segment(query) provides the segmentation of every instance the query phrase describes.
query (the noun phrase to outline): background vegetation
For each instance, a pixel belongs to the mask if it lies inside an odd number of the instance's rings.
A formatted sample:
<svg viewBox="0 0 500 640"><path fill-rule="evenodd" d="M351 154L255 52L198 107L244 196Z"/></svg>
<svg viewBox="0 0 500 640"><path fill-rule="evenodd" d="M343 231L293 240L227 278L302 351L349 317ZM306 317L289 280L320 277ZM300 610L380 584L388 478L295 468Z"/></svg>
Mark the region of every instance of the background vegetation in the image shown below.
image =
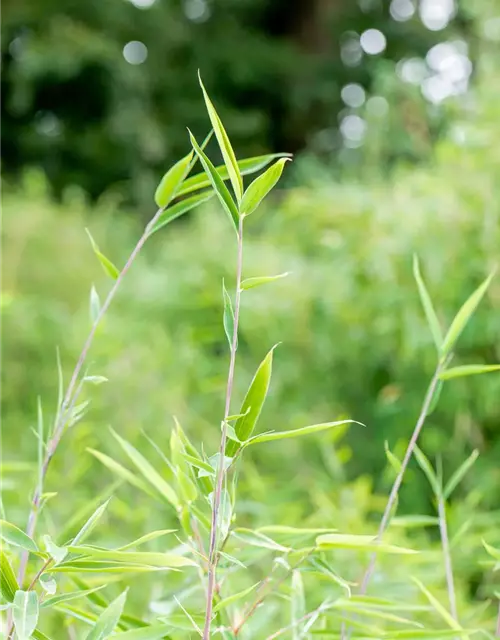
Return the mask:
<svg viewBox="0 0 500 640"><path fill-rule="evenodd" d="M268 347L277 342L272 385L259 428L287 429L350 416L368 425L249 450L242 471L238 509L241 526L257 527L277 523L341 528L346 533L374 533L394 474L384 454L384 443L399 456L404 449L434 367L435 355L412 275L412 254L417 253L440 318L448 324L460 305L498 261L500 241L499 151L495 141L500 133L500 75L496 61L500 19L493 3L471 2L453 30L467 25L470 49L474 51L474 82L458 100L428 105L418 87L405 85L389 60L426 52L437 35L414 22L399 23L386 59L352 68L322 52L311 58L293 43L296 34L273 33L267 4L190 3L210 8L212 18L166 28L163 38L161 25L180 20L181 6L158 2L146 12L131 6L113 13L112 3L89 3L39 20L42 3L24 3L5 12L6 46L21 24L31 27L28 49L18 60L11 50L4 76L8 105L22 89L32 98L23 116L3 115L5 169L3 238L2 501L9 520L23 528L36 471L36 443L32 435L38 395L49 417L57 398L56 346L67 380L89 328L88 296L92 283L103 294L109 286L84 233L86 226L114 263L122 264L140 233L144 202L166 161L188 150L183 124L206 129L194 69L207 60L206 82L220 102L240 156L272 148L304 150L293 170L289 187L257 213L246 241L245 269L248 276L290 271L288 278L250 293L243 304L235 395L239 401ZM83 422L66 436L51 469L46 490L57 493L42 514L47 531L74 530L85 518L85 504L115 494L97 534L98 541L114 546L174 523L170 511L127 485L116 486L114 476L88 452L89 447L119 457L109 425L161 465L146 436L166 448L175 415L193 440L212 451L217 446L227 367L226 339L222 325L221 279L234 279L234 234L214 202L156 234L131 271L98 336L91 354L91 373L107 376L109 383L87 390L92 405ZM453 496L448 515L463 623L494 629L495 608L487 604L495 588L481 540L500 545L500 438L500 376L494 374L448 382L419 442L432 461L441 455L446 477L476 448L481 455ZM312 72L301 56L324 69L329 83L361 82L371 98L347 113L367 123L363 140L332 136L326 147L340 156L339 162L318 158L313 135L338 124L339 90L301 84ZM455 364L500 362L500 281L496 278L462 339ZM444 598L444 573L438 557L436 527L393 527L390 535L399 542L432 550L413 570ZM136 614L171 610L176 580L143 578L132 581L131 600ZM433 515L432 494L424 474L413 464L400 495L400 515ZM119 42L135 38L139 27L148 33L149 67L118 70ZM335 28L358 30L377 25L391 39L387 7L367 12L360 5ZM64 126L65 134L54 138L33 127L41 109L53 110ZM387 598L400 590L406 568L390 562L381 563ZM338 558L339 575L356 581L361 565L344 556ZM73 91L73 81L103 103L96 115ZM37 82L48 92L48 73L55 77L53 103L42 104ZM103 95L91 89L108 64L113 76L102 79ZM160 74L167 46L178 63ZM309 601L319 601L320 586L306 581ZM223 38L241 43L241 57L233 55ZM247 21L249 14L270 37L266 40ZM317 112L312 90L327 98ZM289 85L304 93L292 99L283 88ZM122 206L125 198L142 204L138 210ZM56 109L64 109L71 90L68 121ZM265 628L276 610L257 618ZM49 34L61 24L56 48ZM46 171L26 170L35 160ZM128 184L103 193L124 178ZM404 115L417 114L410 127Z"/></svg>

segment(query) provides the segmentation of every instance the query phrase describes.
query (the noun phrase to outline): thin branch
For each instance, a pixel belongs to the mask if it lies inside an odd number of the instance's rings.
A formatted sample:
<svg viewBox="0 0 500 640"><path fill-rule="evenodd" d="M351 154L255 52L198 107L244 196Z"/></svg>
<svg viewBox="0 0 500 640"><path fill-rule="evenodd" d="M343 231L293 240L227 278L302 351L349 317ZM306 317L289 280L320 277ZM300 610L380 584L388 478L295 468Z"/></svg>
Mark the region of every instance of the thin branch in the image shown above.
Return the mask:
<svg viewBox="0 0 500 640"><path fill-rule="evenodd" d="M219 515L223 485L226 474L224 463L224 457L227 440L227 419L230 414L230 408L233 385L236 356L241 296L241 288L243 257L243 224L244 218L242 214L239 219L237 268L236 281L236 292L232 342L230 352L230 360L226 391L224 418L220 446L220 451L213 502L209 552L208 585L203 640L208 640L210 636L213 601L215 590L217 559L217 524Z"/></svg>
<svg viewBox="0 0 500 640"><path fill-rule="evenodd" d="M39 479L33 497L26 530L28 536L33 537L36 527L44 483L50 463L56 451L59 444L69 417L75 405L78 394L74 393L77 385L79 376L93 342L97 329L123 280L149 236L153 228L164 209L160 208L146 227L143 234L136 245L118 276L107 296L97 316L85 342L73 372L58 414L52 435L47 445L44 459L42 465ZM28 552L23 552L18 573L18 582L21 588L24 581L28 558Z"/></svg>
<svg viewBox="0 0 500 640"><path fill-rule="evenodd" d="M450 612L453 618L458 621L458 617L452 565L449 540L448 530L446 518L446 510L444 498L441 494L438 499L438 505L439 527L444 559L445 571L448 594L450 608Z"/></svg>

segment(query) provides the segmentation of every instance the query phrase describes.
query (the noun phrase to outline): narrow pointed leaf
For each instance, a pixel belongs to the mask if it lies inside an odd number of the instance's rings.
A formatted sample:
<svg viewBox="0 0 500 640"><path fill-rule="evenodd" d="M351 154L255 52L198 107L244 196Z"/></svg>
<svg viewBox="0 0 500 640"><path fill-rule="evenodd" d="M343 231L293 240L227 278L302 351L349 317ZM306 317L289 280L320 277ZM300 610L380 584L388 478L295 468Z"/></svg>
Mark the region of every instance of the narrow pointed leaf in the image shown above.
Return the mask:
<svg viewBox="0 0 500 640"><path fill-rule="evenodd" d="M260 176L253 181L246 190L242 199L240 207L241 214L250 215L260 204L277 183L281 176L285 163L292 160L289 158L282 158L269 168Z"/></svg>
<svg viewBox="0 0 500 640"><path fill-rule="evenodd" d="M38 596L35 591L26 591L18 590L15 595L13 606L13 620L18 640L29 640L37 625L39 612Z"/></svg>
<svg viewBox="0 0 500 640"><path fill-rule="evenodd" d="M13 602L16 591L19 589L17 581L14 572L7 556L4 550L0 548L0 596L8 602Z"/></svg>
<svg viewBox="0 0 500 640"><path fill-rule="evenodd" d="M255 590L259 583L258 582L244 590L233 594L221 600L214 606L213 611L215 613L224 609L238 601L244 598Z"/></svg>
<svg viewBox="0 0 500 640"><path fill-rule="evenodd" d="M291 614L292 636L293 640L299 640L309 638L309 634L303 634L304 626L302 620L306 613L305 592L301 573L297 570L292 572L291 598L290 600Z"/></svg>
<svg viewBox="0 0 500 640"><path fill-rule="evenodd" d="M186 198L164 210L151 230L150 234L154 233L176 219L198 206L208 201L214 197L215 193L211 190L207 192Z"/></svg>
<svg viewBox="0 0 500 640"><path fill-rule="evenodd" d="M443 371L440 375L440 380L449 380L454 378L500 371L500 365L466 365L454 367Z"/></svg>
<svg viewBox="0 0 500 640"><path fill-rule="evenodd" d="M435 410L438 404L444 383L442 379L439 379L437 382L432 399L431 400L426 416L431 415Z"/></svg>
<svg viewBox="0 0 500 640"><path fill-rule="evenodd" d="M441 485L435 472L429 460L418 446L419 445L415 445L414 455L417 462L422 470L425 474L432 488L435 495L437 496L441 495L442 490Z"/></svg>
<svg viewBox="0 0 500 640"><path fill-rule="evenodd" d="M42 574L39 578L39 583L43 590L50 595L54 595L57 590L57 584L54 578L50 576Z"/></svg>
<svg viewBox="0 0 500 640"><path fill-rule="evenodd" d="M273 353L277 345L275 345L268 353L258 368L247 392L240 410L242 417L237 420L234 425L235 432L240 442L244 442L250 438L255 428L267 395L271 378L272 370ZM234 456L239 447L237 442L232 440L226 444L226 455L230 457Z"/></svg>
<svg viewBox="0 0 500 640"><path fill-rule="evenodd" d="M462 629L461 625L456 621L446 609L428 589L417 579L413 577L413 581L414 581L433 607L436 612L440 615L444 622L449 625L449 627L455 630L461 631Z"/></svg>
<svg viewBox="0 0 500 640"><path fill-rule="evenodd" d="M232 348L234 332L234 327L235 323L234 318L234 313L231 299L223 281L223 299L224 305L223 320L223 324L230 348Z"/></svg>
<svg viewBox="0 0 500 640"><path fill-rule="evenodd" d="M117 625L122 614L127 594L127 591L125 591L105 609L99 617L95 625L86 636L86 640L103 640L111 636Z"/></svg>
<svg viewBox="0 0 500 640"><path fill-rule="evenodd" d="M147 567L172 568L176 568L188 566L197 566L194 561L184 556L173 553L148 552L128 551L105 549L87 546L75 546L71 545L69 548L70 552L76 554L92 559L110 562L122 563L127 565L136 564Z"/></svg>
<svg viewBox="0 0 500 640"><path fill-rule="evenodd" d="M41 609L48 608L62 603L81 598L85 598L98 591L99 591L108 585L101 585L91 589L87 589L70 592L51 597L45 600L41 604Z"/></svg>
<svg viewBox="0 0 500 640"><path fill-rule="evenodd" d="M141 473L145 479L160 495L165 501L177 508L179 505L179 501L175 492L165 479L161 476L139 451L133 447L130 443L119 436L115 431L111 429L112 434L130 460Z"/></svg>
<svg viewBox="0 0 500 640"><path fill-rule="evenodd" d="M139 628L121 632L113 636L113 640L171 640L167 633L172 630L172 625L167 623L157 623Z"/></svg>
<svg viewBox="0 0 500 640"><path fill-rule="evenodd" d="M235 194L238 202L241 200L243 192L243 184L237 161L228 136L212 102L207 93L199 74L199 82L202 89L205 102L211 123L221 151L233 188Z"/></svg>
<svg viewBox="0 0 500 640"><path fill-rule="evenodd" d="M474 450L471 454L454 473L446 485L444 489L443 494L445 500L449 498L449 497L475 462L479 456L479 450Z"/></svg>
<svg viewBox="0 0 500 640"><path fill-rule="evenodd" d="M340 534L325 534L317 537L316 544L323 549L348 549L357 550L365 552L371 552L408 555L418 553L417 551L410 549L388 544L377 542L376 536Z"/></svg>
<svg viewBox="0 0 500 640"><path fill-rule="evenodd" d="M120 478L151 496L157 496L157 494L150 489L149 485L146 485L144 482L128 469L123 466L112 458L105 454L90 448L86 449L103 464Z"/></svg>
<svg viewBox="0 0 500 640"><path fill-rule="evenodd" d="M483 545L486 550L490 556L491 556L495 559L500 561L500 549L496 549L496 548L490 545L483 540Z"/></svg>
<svg viewBox="0 0 500 640"><path fill-rule="evenodd" d="M101 308L101 304L99 296L93 284L90 293L90 316L92 324L95 323L99 315Z"/></svg>
<svg viewBox="0 0 500 640"><path fill-rule="evenodd" d="M237 231L239 226L239 214L235 203L229 191L212 163L200 147L192 133L189 132L192 145L209 179L211 184L222 205Z"/></svg>
<svg viewBox="0 0 500 640"><path fill-rule="evenodd" d="M159 208L165 208L178 193L183 182L189 172L192 158L192 151L172 166L166 173L161 180L155 192L155 202Z"/></svg>
<svg viewBox="0 0 500 640"><path fill-rule="evenodd" d="M384 444L386 456L389 463L395 472L398 473L401 471L402 464L400 460L390 451L387 440Z"/></svg>
<svg viewBox="0 0 500 640"><path fill-rule="evenodd" d="M0 537L7 543L21 548L27 551L38 553L38 548L35 542L18 527L4 520L0 520Z"/></svg>
<svg viewBox="0 0 500 640"><path fill-rule="evenodd" d="M108 378L104 376L85 376L84 379L85 382L88 382L92 384L97 386L106 382L108 382Z"/></svg>
<svg viewBox="0 0 500 640"><path fill-rule="evenodd" d="M102 267L106 274L115 280L118 278L120 272L116 266L102 253L97 244L93 238L89 230L85 229L91 243L92 248Z"/></svg>
<svg viewBox="0 0 500 640"><path fill-rule="evenodd" d="M145 543L158 538L164 536L168 534L174 533L178 530L172 529L168 529L166 530L159 530L151 532L125 545L118 548L117 551L123 551L140 546Z"/></svg>
<svg viewBox="0 0 500 640"><path fill-rule="evenodd" d="M60 547L54 543L49 535L45 535L43 538L46 550L56 564L62 562L66 556L68 552L67 547Z"/></svg>
<svg viewBox="0 0 500 640"><path fill-rule="evenodd" d="M98 507L86 522L73 539L72 542L73 545L78 545L82 543L91 533L98 523L100 519L106 510L111 498L108 498L108 500Z"/></svg>
<svg viewBox="0 0 500 640"><path fill-rule="evenodd" d="M477 289L473 293L463 305L456 315L444 339L441 349L441 355L442 359L446 358L455 346L457 340L481 301L487 290L496 271L493 271Z"/></svg>
<svg viewBox="0 0 500 640"><path fill-rule="evenodd" d="M305 436L349 423L356 423L365 426L354 420L342 420L340 421L316 424L292 430L286 431L266 433L257 436L248 441L247 446L260 443Z"/></svg>
<svg viewBox="0 0 500 640"><path fill-rule="evenodd" d="M416 281L421 301L431 333L433 337L436 347L439 352L443 343L443 336L439 321L435 312L432 302L421 275L420 271L419 262L417 257L415 254L413 262L413 269L414 277Z"/></svg>
<svg viewBox="0 0 500 640"><path fill-rule="evenodd" d="M243 280L241 284L241 290L247 290L265 284L270 283L283 278L290 274L286 272L281 274L273 276L254 277Z"/></svg>

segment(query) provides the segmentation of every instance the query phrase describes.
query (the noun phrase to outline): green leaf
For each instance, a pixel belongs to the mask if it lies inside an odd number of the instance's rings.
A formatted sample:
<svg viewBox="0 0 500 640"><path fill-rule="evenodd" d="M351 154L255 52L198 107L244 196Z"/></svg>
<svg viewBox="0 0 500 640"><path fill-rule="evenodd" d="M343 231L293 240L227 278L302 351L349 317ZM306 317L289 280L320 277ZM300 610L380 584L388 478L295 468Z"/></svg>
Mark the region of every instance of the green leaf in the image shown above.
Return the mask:
<svg viewBox="0 0 500 640"><path fill-rule="evenodd" d="M396 474L400 472L402 467L401 461L390 451L387 440L384 442L385 452L385 453L389 463L393 469L396 473Z"/></svg>
<svg viewBox="0 0 500 640"><path fill-rule="evenodd" d="M91 448L87 448L87 451L95 457L110 470L121 478L142 491L153 497L157 497L157 494L152 491L144 482L135 476L131 471L124 467L113 459L105 454Z"/></svg>
<svg viewBox="0 0 500 640"><path fill-rule="evenodd" d="M234 317L234 313L231 299L229 294L225 286L224 279L222 284L223 290L223 299L224 305L223 320L223 324L230 348L232 349L235 322ZM236 347L237 349L237 342Z"/></svg>
<svg viewBox="0 0 500 640"><path fill-rule="evenodd" d="M98 522L107 508L111 498L108 498L103 504L98 507L81 528L72 541L72 544L75 545L81 544L91 533L98 523Z"/></svg>
<svg viewBox="0 0 500 640"><path fill-rule="evenodd" d="M282 174L285 163L292 160L289 158L282 158L269 168L260 176L253 181L246 190L241 201L240 210L242 214L248 215L252 213L278 182Z"/></svg>
<svg viewBox="0 0 500 640"><path fill-rule="evenodd" d="M253 592L260 583L258 582L251 586L239 592L233 594L221 600L215 605L213 609L213 614L224 609L238 601L244 598L248 595Z"/></svg>
<svg viewBox="0 0 500 640"><path fill-rule="evenodd" d="M337 534L325 534L317 537L316 544L322 549L349 549L367 552L371 552L376 551L377 553L398 554L406 555L419 553L411 549L401 547L378 542L375 536L361 535Z"/></svg>
<svg viewBox="0 0 500 640"><path fill-rule="evenodd" d="M0 596L8 602L13 602L16 591L18 591L19 587L14 572L7 556L3 549L0 549Z"/></svg>
<svg viewBox="0 0 500 640"><path fill-rule="evenodd" d="M273 550L286 553L292 550L291 549L280 544L271 538L259 532L243 528L239 528L232 532L232 537L242 541L251 546Z"/></svg>
<svg viewBox="0 0 500 640"><path fill-rule="evenodd" d="M106 274L115 280L118 278L120 272L117 268L100 250L97 244L93 238L88 228L85 229L85 230L89 238L94 253L98 259Z"/></svg>
<svg viewBox="0 0 500 640"><path fill-rule="evenodd" d="M122 438L111 428L112 434L130 460L148 483L155 489L166 502L177 508L179 505L179 501L175 492L165 479L160 475L141 453L134 448L130 443Z"/></svg>
<svg viewBox="0 0 500 640"><path fill-rule="evenodd" d="M4 520L0 520L0 537L6 542L14 546L19 547L27 551L36 553L38 550L36 543L26 534L16 526Z"/></svg>
<svg viewBox="0 0 500 640"><path fill-rule="evenodd" d="M95 625L86 636L86 640L103 640L111 635L117 625L122 614L127 594L125 590L121 595L110 604L102 613L99 617Z"/></svg>
<svg viewBox="0 0 500 640"><path fill-rule="evenodd" d="M356 423L365 426L354 420L343 420L339 421L311 425L293 430L277 432L266 433L257 436L249 440L248 441L246 446L264 442L276 441L278 440L305 436L322 431L348 423Z"/></svg>
<svg viewBox="0 0 500 640"><path fill-rule="evenodd" d="M189 132L191 142L209 179L211 184L221 203L237 231L239 227L239 215L238 210L231 195L224 182L217 172L213 164L199 146L193 134Z"/></svg>
<svg viewBox="0 0 500 640"><path fill-rule="evenodd" d="M289 156L291 154L275 153L247 158L242 160L238 161L238 167L242 176L255 173L263 169L271 162L276 159ZM211 182L206 173L202 172L186 179L177 195L184 195L203 188L209 187ZM221 165L214 168L223 181L228 180L229 176L225 165Z"/></svg>
<svg viewBox="0 0 500 640"><path fill-rule="evenodd" d="M32 638L33 638L36 640L51 640L48 636L36 629L35 629L32 634Z"/></svg>
<svg viewBox="0 0 500 640"><path fill-rule="evenodd" d="M135 548L145 543L158 538L177 531L176 529L168 529L166 530L159 530L151 532L125 545L118 548L117 551L124 551L131 548Z"/></svg>
<svg viewBox="0 0 500 640"><path fill-rule="evenodd" d="M210 464L196 457L190 455L184 452L184 458L188 464L198 469L206 471L211 476L214 472L214 471Z"/></svg>
<svg viewBox="0 0 500 640"><path fill-rule="evenodd" d="M220 506L218 511L217 526L217 530L218 534L222 540L225 539L229 531L232 520L233 510L229 492L224 488L221 493ZM208 497L212 510L214 503L214 493L212 492Z"/></svg>
<svg viewBox="0 0 500 640"><path fill-rule="evenodd" d="M254 277L243 280L241 284L241 290L246 290L265 284L287 277L289 274L289 272L285 272L279 275L271 276Z"/></svg>
<svg viewBox="0 0 500 640"><path fill-rule="evenodd" d="M159 623L155 624L140 628L126 631L114 635L112 640L161 640L159 639L171 640L170 639L167 633L172 630L172 625L165 623Z"/></svg>
<svg viewBox="0 0 500 640"><path fill-rule="evenodd" d="M446 485L443 492L443 496L446 501L449 497L475 462L479 456L479 450L474 450L471 454L454 473Z"/></svg>
<svg viewBox="0 0 500 640"><path fill-rule="evenodd" d="M101 304L99 296L93 284L90 293L90 316L92 324L94 324L99 316L101 308Z"/></svg>
<svg viewBox="0 0 500 640"><path fill-rule="evenodd" d="M482 543L489 555L491 555L494 559L499 560L500 560L500 550L490 545L483 540Z"/></svg>
<svg viewBox="0 0 500 640"><path fill-rule="evenodd" d="M189 172L193 153L191 152L173 165L165 174L161 180L156 190L154 198L156 203L159 208L165 208L178 193L183 182Z"/></svg>
<svg viewBox="0 0 500 640"><path fill-rule="evenodd" d="M59 547L54 543L49 535L43 536L44 543L46 550L56 564L62 562L66 556L68 552L67 547Z"/></svg>
<svg viewBox="0 0 500 640"><path fill-rule="evenodd" d="M41 609L48 608L57 605L61 603L66 602L77 599L87 597L92 594L105 588L108 585L101 585L94 588L65 593L48 599L41 603Z"/></svg>
<svg viewBox="0 0 500 640"><path fill-rule="evenodd" d="M437 382L426 416L430 416L436 408L439 401L443 386L443 380L439 379Z"/></svg>
<svg viewBox="0 0 500 640"><path fill-rule="evenodd" d="M83 382L88 382L96 386L97 386L106 382L108 382L108 378L104 376L85 376L83 380L85 381Z"/></svg>
<svg viewBox="0 0 500 640"><path fill-rule="evenodd" d="M451 324L442 344L441 351L442 361L448 356L454 347L457 340L481 301L487 290L495 274L494 270L479 287L472 294L459 310Z"/></svg>
<svg viewBox="0 0 500 640"><path fill-rule="evenodd" d="M72 553L81 555L85 557L80 559L90 558L107 562L114 562L129 565L135 564L146 567L171 568L177 568L189 566L197 566L194 561L181 555L170 553L113 550L87 546L75 546L71 545L67 548Z"/></svg>
<svg viewBox="0 0 500 640"><path fill-rule="evenodd" d="M213 198L215 194L212 190L208 192L186 198L164 210L151 230L150 235L154 233L176 219L198 206L208 201Z"/></svg>
<svg viewBox="0 0 500 640"><path fill-rule="evenodd" d="M451 368L444 371L439 376L441 380L450 380L459 377L482 374L487 373L500 371L500 365L464 365Z"/></svg>
<svg viewBox="0 0 500 640"><path fill-rule="evenodd" d="M42 574L39 578L39 583L43 590L50 595L54 595L57 590L57 584L54 578L47 575Z"/></svg>
<svg viewBox="0 0 500 640"><path fill-rule="evenodd" d="M432 488L435 495L440 496L442 492L442 488L437 476L429 460L418 446L419 445L415 445L414 454L417 462L422 470L425 474Z"/></svg>
<svg viewBox="0 0 500 640"><path fill-rule="evenodd" d="M166 570L168 569L155 567L151 565L126 564L115 562L110 562L99 560L89 560L85 558L67 561L47 570L52 573L75 573L78 575L85 573L110 574L116 574L122 577L127 574L146 573ZM177 571L177 569L169 568L170 571Z"/></svg>
<svg viewBox="0 0 500 640"><path fill-rule="evenodd" d="M330 528L304 528L281 525L266 525L256 529L257 532L266 533L272 533L286 535L295 535L299 536L316 535L324 533L332 533L336 532L336 529Z"/></svg>
<svg viewBox="0 0 500 640"><path fill-rule="evenodd" d="M309 634L304 634L304 624L301 622L306 613L305 592L301 573L298 570L292 571L291 597L290 601L291 609L291 614L292 636L293 640L299 640L309 638Z"/></svg>
<svg viewBox="0 0 500 640"><path fill-rule="evenodd" d="M36 591L25 591L19 590L15 593L13 607L13 620L18 640L29 640L36 627L38 620L39 610L38 597Z"/></svg>
<svg viewBox="0 0 500 640"><path fill-rule="evenodd" d="M277 345L275 345L268 353L258 368L256 372L241 406L240 413L243 416L236 421L234 427L236 435L241 442L244 442L250 438L255 428L268 392L272 371L273 352ZM237 442L231 440L226 445L225 455L233 457L239 447Z"/></svg>
<svg viewBox="0 0 500 640"><path fill-rule="evenodd" d="M421 301L426 317L428 324L438 351L439 352L443 343L443 336L440 324L436 314L429 294L426 288L420 272L418 257L414 254L413 269L414 277L416 281Z"/></svg>
<svg viewBox="0 0 500 640"><path fill-rule="evenodd" d="M432 605L436 612L440 615L444 622L449 625L449 627L455 630L461 631L462 629L461 625L457 622L445 608L425 586L417 579L413 577L413 580Z"/></svg>
<svg viewBox="0 0 500 640"><path fill-rule="evenodd" d="M205 89L199 73L199 82L202 89L205 102L211 123L219 145L233 188L235 194L238 202L241 201L243 193L243 182L232 146L218 114Z"/></svg>
<svg viewBox="0 0 500 640"><path fill-rule="evenodd" d="M392 518L390 524L392 527L411 528L415 528L431 526L437 526L439 523L439 518L433 516L421 515L409 515L407 516L396 516Z"/></svg>

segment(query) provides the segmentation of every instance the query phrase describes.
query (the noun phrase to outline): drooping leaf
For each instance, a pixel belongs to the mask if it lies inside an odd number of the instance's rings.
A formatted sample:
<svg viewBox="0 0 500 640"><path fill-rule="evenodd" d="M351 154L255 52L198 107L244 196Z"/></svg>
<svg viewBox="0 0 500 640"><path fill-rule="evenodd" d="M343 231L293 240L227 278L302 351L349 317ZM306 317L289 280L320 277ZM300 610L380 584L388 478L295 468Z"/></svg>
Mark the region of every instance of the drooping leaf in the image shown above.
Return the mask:
<svg viewBox="0 0 500 640"><path fill-rule="evenodd" d="M241 176L248 175L258 172L263 169L271 162L276 159L289 156L291 154L275 153L247 158L242 160L238 161L238 166ZM211 182L206 173L202 172L186 179L177 195L184 195L210 186ZM229 180L229 175L225 165L221 165L214 168L223 181Z"/></svg>
<svg viewBox="0 0 500 640"><path fill-rule="evenodd" d="M494 276L495 272L494 270L477 289L473 293L462 306L454 318L442 344L441 351L441 356L443 360L448 356L454 347L460 335L478 306L486 292Z"/></svg>
<svg viewBox="0 0 500 640"><path fill-rule="evenodd" d="M253 277L243 280L241 284L241 290L247 290L265 284L270 283L288 276L290 272L285 272L278 275L273 276L269 276Z"/></svg>
<svg viewBox="0 0 500 640"><path fill-rule="evenodd" d="M223 324L226 335L228 340L229 346L232 350L235 322L234 313L231 299L223 281L222 288L223 286L223 301L224 305L223 318ZM236 343L236 349L237 347L237 341Z"/></svg>
<svg viewBox="0 0 500 640"><path fill-rule="evenodd" d="M406 555L419 553L417 551L410 549L388 544L377 541L375 536L361 535L337 534L325 534L317 537L316 542L319 547L323 549L351 549L366 552L371 552L376 551L377 553L398 554Z"/></svg>
<svg viewBox="0 0 500 640"><path fill-rule="evenodd" d="M46 551L47 551L55 563L57 564L63 561L66 556L68 552L67 547L61 547L55 544L49 535L45 535L43 538Z"/></svg>
<svg viewBox="0 0 500 640"><path fill-rule="evenodd" d="M215 193L211 190L208 192L186 198L178 202L164 210L151 230L150 234L154 233L176 219L200 205L208 201L214 197Z"/></svg>
<svg viewBox="0 0 500 640"><path fill-rule="evenodd" d="M240 442L244 442L250 438L255 428L268 392L272 371L273 352L277 345L275 345L268 353L258 368L256 372L241 406L240 413L243 416L237 420L234 425L235 432ZM232 458L240 446L237 442L231 440L227 442L225 454Z"/></svg>
<svg viewBox="0 0 500 640"><path fill-rule="evenodd" d="M161 180L156 190L154 198L156 203L159 208L165 208L177 195L184 180L189 172L193 154L191 152L184 157L172 166L165 174Z"/></svg>
<svg viewBox="0 0 500 640"><path fill-rule="evenodd" d="M439 353L441 346L443 343L443 336L440 324L433 306L432 301L421 276L418 258L414 254L413 269L414 277L416 281L421 301L434 342Z"/></svg>
<svg viewBox="0 0 500 640"><path fill-rule="evenodd" d="M179 504L178 498L175 492L168 482L159 474L144 456L127 441L119 436L115 431L111 429L112 434L127 456L151 487L155 489L166 502L177 508Z"/></svg>
<svg viewBox="0 0 500 640"><path fill-rule="evenodd" d="M99 296L93 284L90 293L90 316L92 324L94 324L99 316L101 308L101 304Z"/></svg>
<svg viewBox="0 0 500 640"><path fill-rule="evenodd" d="M260 176L253 181L246 190L241 201L240 210L241 214L249 215L258 207L263 200L278 182L282 174L285 163L292 160L289 158L282 158L270 167Z"/></svg>
<svg viewBox="0 0 500 640"><path fill-rule="evenodd" d="M122 614L127 595L127 591L125 591L117 598L102 612L94 626L86 636L86 640L103 640L111 636L117 625Z"/></svg>
<svg viewBox="0 0 500 640"><path fill-rule="evenodd" d="M500 561L500 549L496 549L496 548L490 545L483 540L483 545L490 556L491 556L495 559Z"/></svg>
<svg viewBox="0 0 500 640"><path fill-rule="evenodd" d="M212 163L200 147L192 133L189 131L192 146L197 154L214 190L235 228L238 232L239 224L239 214L235 203L229 191Z"/></svg>
<svg viewBox="0 0 500 640"><path fill-rule="evenodd" d="M202 89L206 106L212 126L220 148L237 201L240 202L243 194L243 184L237 161L228 136L225 130L221 120L217 113L215 108L208 95L199 74L199 82Z"/></svg>
<svg viewBox="0 0 500 640"><path fill-rule="evenodd" d="M443 496L446 501L449 497L475 462L479 456L479 450L474 450L470 455L455 472L450 479L446 485L443 492Z"/></svg>
<svg viewBox="0 0 500 640"><path fill-rule="evenodd" d="M108 506L111 499L112 498L108 498L105 502L98 507L81 528L72 541L72 545L78 545L82 543L91 533L98 523Z"/></svg>
<svg viewBox="0 0 500 640"><path fill-rule="evenodd" d="M247 446L260 443L305 436L349 423L356 423L365 426L354 420L342 420L340 421L316 424L292 430L286 431L266 433L253 437L247 442Z"/></svg>
<svg viewBox="0 0 500 640"><path fill-rule="evenodd" d="M435 495L437 496L441 495L442 489L441 485L435 472L429 460L418 446L419 445L415 445L414 454L417 462L422 470L425 474L432 488Z"/></svg>
<svg viewBox="0 0 500 640"><path fill-rule="evenodd" d="M16 526L4 520L0 520L0 537L7 543L21 548L27 551L36 553L38 550L36 543L26 534Z"/></svg>
<svg viewBox="0 0 500 640"><path fill-rule="evenodd" d="M85 229L90 241L94 253L98 259L106 274L115 280L118 278L120 272L114 264L102 253L97 244L90 233L89 229Z"/></svg>
<svg viewBox="0 0 500 640"><path fill-rule="evenodd" d="M500 365L464 365L447 369L440 374L440 380L449 380L454 378L488 373L500 371Z"/></svg>
<svg viewBox="0 0 500 640"><path fill-rule="evenodd" d="M39 578L39 583L43 590L50 595L54 595L57 590L57 584L54 578L48 575L42 574Z"/></svg>
<svg viewBox="0 0 500 640"><path fill-rule="evenodd" d="M259 581L251 586L241 591L234 593L227 597L222 599L215 605L213 609L213 614L224 609L238 601L244 598L255 590L259 583Z"/></svg>
<svg viewBox="0 0 500 640"><path fill-rule="evenodd" d="M14 572L7 556L4 550L0 548L0 596L8 602L13 602L15 593L18 591L19 587Z"/></svg>
<svg viewBox="0 0 500 640"><path fill-rule="evenodd" d="M13 605L13 620L18 640L29 640L37 625L39 612L38 594L33 590L29 591L18 590L15 594Z"/></svg>
<svg viewBox="0 0 500 640"><path fill-rule="evenodd" d="M402 466L401 461L390 451L387 440L384 443L385 453L389 463L396 473L397 475L401 470Z"/></svg>

